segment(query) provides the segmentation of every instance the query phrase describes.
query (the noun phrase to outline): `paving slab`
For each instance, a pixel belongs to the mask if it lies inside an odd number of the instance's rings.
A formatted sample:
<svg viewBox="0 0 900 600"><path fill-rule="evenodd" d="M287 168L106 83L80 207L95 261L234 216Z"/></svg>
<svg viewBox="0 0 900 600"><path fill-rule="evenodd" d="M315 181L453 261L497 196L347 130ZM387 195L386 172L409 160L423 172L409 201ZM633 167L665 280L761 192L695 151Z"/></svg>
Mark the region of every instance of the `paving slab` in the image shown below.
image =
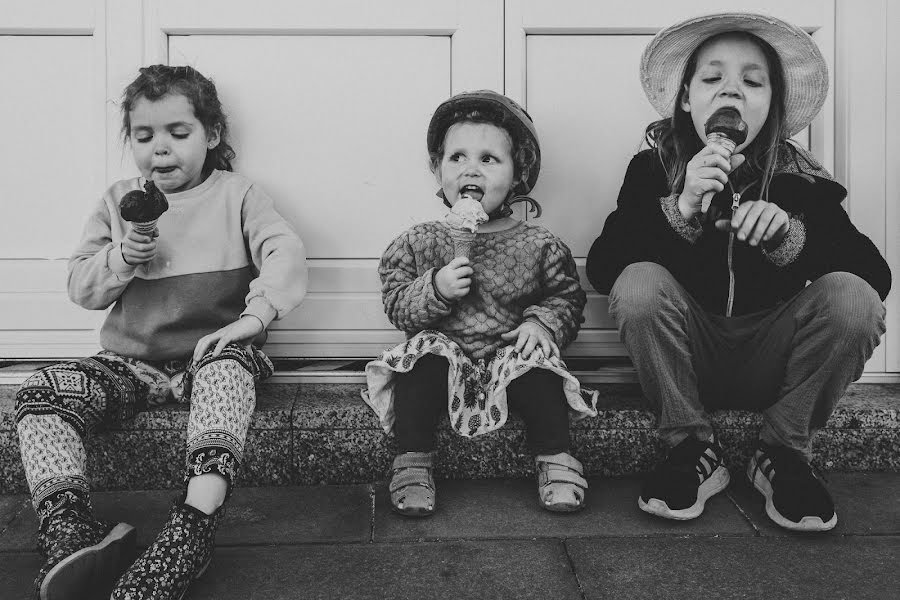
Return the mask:
<svg viewBox="0 0 900 600"><path fill-rule="evenodd" d="M641 481L628 479L594 479L589 479L588 505L582 512L567 514L550 513L538 506L536 485L533 480L437 481L438 495L438 511L430 517L422 519L407 518L392 512L386 485L376 486L374 538L376 542L406 540L528 538L556 538L606 536L674 536L719 534L752 536L756 533L731 500L722 495L711 498L701 518L687 522L670 521L646 514L636 506Z"/></svg>
<svg viewBox="0 0 900 600"><path fill-rule="evenodd" d="M827 486L835 502L839 522L828 535L900 535L900 473L826 473ZM743 473L740 478L733 480L728 493L741 508L756 528L765 536L790 536L803 538L819 534L806 534L790 532L774 524L764 513L764 497L753 489Z"/></svg>
<svg viewBox="0 0 900 600"><path fill-rule="evenodd" d="M861 600L895 598L900 587L900 537L820 536L802 540L778 537L642 538L577 539L565 542L587 600L649 598L662 600L692 598L763 598L767 600L834 599Z"/></svg>
<svg viewBox="0 0 900 600"><path fill-rule="evenodd" d="M26 495L4 495L0 497L0 537L14 519L19 512L27 508L28 498Z"/></svg>
<svg viewBox="0 0 900 600"><path fill-rule="evenodd" d="M42 563L42 559L35 553L23 553L0 553L0 598L7 600L25 600L33 598L33 581Z"/></svg>
<svg viewBox="0 0 900 600"><path fill-rule="evenodd" d="M347 486L244 488L236 488L216 537L217 546L267 544L334 543L364 543L371 539L372 490L369 485ZM137 528L139 546L148 546L165 523L176 493L169 490L122 492L97 492L92 495L96 515L100 518L116 522L127 522ZM33 510L20 510L0 537L0 551L31 551L36 549L37 518Z"/></svg>
<svg viewBox="0 0 900 600"><path fill-rule="evenodd" d="M208 572L192 588L190 600L219 600L340 599L345 600L449 598L460 600L543 598L558 600L578 600L582 598L561 542L549 541L512 541L322 546L233 548L219 548Z"/></svg>

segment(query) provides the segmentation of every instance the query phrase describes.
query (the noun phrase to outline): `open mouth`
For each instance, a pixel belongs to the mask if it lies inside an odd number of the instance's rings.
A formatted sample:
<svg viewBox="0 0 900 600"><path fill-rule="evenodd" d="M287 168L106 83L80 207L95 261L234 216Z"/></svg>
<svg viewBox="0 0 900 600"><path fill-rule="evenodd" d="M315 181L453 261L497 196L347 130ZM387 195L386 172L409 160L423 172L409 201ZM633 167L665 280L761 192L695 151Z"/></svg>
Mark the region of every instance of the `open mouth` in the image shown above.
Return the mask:
<svg viewBox="0 0 900 600"><path fill-rule="evenodd" d="M462 187L459 191L459 196L462 197L468 196L475 200L480 202L484 195L484 191L478 186L469 184Z"/></svg>

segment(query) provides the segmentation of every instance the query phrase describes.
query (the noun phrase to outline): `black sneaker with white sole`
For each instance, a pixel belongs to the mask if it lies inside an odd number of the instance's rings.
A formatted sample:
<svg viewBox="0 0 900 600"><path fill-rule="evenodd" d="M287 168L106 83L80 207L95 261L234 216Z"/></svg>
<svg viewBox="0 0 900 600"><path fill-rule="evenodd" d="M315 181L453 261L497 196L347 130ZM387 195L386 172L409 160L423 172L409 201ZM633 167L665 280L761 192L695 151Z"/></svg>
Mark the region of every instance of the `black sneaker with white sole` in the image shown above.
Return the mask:
<svg viewBox="0 0 900 600"><path fill-rule="evenodd" d="M726 488L730 479L728 470L722 465L722 449L714 438L707 442L700 441L692 435L670 450L667 457L645 480L638 503L641 510L665 518L677 520L690 520L700 516L708 499Z"/></svg>
<svg viewBox="0 0 900 600"><path fill-rule="evenodd" d="M828 531L836 525L837 519L833 501L824 484L813 468L800 453L783 446L772 446L761 441L748 466L747 475L752 484L765 497L765 511L768 517L779 526L793 531Z"/></svg>

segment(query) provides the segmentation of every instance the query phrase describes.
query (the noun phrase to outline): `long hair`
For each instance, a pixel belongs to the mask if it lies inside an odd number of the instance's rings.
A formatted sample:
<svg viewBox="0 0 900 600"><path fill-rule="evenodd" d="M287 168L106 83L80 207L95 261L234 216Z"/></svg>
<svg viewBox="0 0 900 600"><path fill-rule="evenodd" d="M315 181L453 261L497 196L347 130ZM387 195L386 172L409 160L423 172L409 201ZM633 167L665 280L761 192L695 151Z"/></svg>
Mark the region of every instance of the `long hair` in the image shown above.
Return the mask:
<svg viewBox="0 0 900 600"><path fill-rule="evenodd" d="M727 32L708 39L696 49L688 60L675 101L675 105L672 117L653 122L645 129L645 138L649 146L656 149L667 176L670 193L679 193L683 191L687 163L703 148L705 142L697 135L690 115L681 108L685 90L695 72L697 65L697 57L703 47L720 36L738 34L755 43L762 51L768 64L772 95L768 116L757 136L742 152L747 159L732 175L736 181L748 183L761 178L761 197L767 198L768 188L774 174L779 149L788 136L785 126L785 89L783 67L775 50L766 42L754 35L743 32Z"/></svg>
<svg viewBox="0 0 900 600"><path fill-rule="evenodd" d="M214 83L190 66L153 65L139 69L140 75L125 88L121 108L123 119L122 134L126 142L131 135L131 124L130 113L136 101L142 97L152 102L157 100L168 94L181 94L192 104L195 117L200 121L207 133L218 129L220 141L216 147L208 151L203 166L203 173L209 173L214 169L233 171L231 162L235 157L235 153L228 140L228 126L227 119L217 93Z"/></svg>

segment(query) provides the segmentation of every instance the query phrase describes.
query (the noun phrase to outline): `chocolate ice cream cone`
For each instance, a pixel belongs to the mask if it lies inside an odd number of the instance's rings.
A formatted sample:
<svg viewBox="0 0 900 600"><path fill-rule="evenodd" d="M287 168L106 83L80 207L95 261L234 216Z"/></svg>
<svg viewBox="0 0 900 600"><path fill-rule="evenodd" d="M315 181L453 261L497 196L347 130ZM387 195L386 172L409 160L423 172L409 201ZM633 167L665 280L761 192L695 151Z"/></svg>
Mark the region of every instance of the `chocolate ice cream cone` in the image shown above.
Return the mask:
<svg viewBox="0 0 900 600"><path fill-rule="evenodd" d="M153 232L156 228L157 223L159 219L155 219L148 222L132 222L132 229L136 232L143 235L152 236Z"/></svg>

